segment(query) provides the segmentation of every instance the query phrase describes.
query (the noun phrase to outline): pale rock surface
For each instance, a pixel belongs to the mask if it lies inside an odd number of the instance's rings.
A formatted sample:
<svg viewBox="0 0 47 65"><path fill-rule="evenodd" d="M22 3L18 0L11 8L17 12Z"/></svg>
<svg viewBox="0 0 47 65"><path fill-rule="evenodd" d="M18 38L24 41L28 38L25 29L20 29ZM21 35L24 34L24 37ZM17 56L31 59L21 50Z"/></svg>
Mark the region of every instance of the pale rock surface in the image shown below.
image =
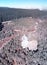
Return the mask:
<svg viewBox="0 0 47 65"><path fill-rule="evenodd" d="M33 50L32 51L37 49L38 42L36 41L38 40L34 40L28 41L28 39L26 35L23 35L22 38L21 46L24 48L27 48L28 46L29 50Z"/></svg>

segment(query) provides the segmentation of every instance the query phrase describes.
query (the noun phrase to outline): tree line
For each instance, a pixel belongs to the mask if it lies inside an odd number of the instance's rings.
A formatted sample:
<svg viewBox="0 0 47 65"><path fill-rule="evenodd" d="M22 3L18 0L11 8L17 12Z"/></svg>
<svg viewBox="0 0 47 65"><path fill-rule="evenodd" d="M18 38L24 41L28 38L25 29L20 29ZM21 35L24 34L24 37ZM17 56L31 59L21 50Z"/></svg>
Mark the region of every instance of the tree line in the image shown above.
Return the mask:
<svg viewBox="0 0 47 65"><path fill-rule="evenodd" d="M45 10L33 9L20 9L10 8L0 7L0 22L6 21L18 18L24 17L28 17L39 18L47 18L47 11ZM2 21L1 19L2 17Z"/></svg>

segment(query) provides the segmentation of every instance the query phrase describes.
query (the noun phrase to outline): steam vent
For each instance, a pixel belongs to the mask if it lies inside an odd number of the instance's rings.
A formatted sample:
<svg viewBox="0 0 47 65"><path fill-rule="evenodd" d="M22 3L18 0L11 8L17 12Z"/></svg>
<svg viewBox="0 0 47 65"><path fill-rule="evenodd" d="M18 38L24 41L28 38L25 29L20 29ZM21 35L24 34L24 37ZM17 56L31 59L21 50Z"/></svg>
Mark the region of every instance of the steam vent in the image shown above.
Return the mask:
<svg viewBox="0 0 47 65"><path fill-rule="evenodd" d="M43 19L28 17L24 17L26 18L15 19L10 21L6 21L2 23L4 26L2 30L0 32L0 65L47 65L47 19Z"/></svg>

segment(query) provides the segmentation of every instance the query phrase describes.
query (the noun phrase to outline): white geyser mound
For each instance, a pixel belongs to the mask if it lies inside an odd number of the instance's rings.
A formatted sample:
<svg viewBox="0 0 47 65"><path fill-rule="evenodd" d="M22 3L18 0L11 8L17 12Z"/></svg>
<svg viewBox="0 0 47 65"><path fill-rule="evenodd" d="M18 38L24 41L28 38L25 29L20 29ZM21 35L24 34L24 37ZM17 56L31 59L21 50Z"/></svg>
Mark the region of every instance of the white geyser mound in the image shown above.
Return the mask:
<svg viewBox="0 0 47 65"><path fill-rule="evenodd" d="M28 45L28 39L25 34L24 36L23 34L22 39L22 40L21 44L23 48L26 48Z"/></svg>
<svg viewBox="0 0 47 65"><path fill-rule="evenodd" d="M36 50L37 50L37 46L38 44L36 40L31 40L33 41L29 41L27 48L28 46L29 50L33 50L31 51Z"/></svg>
<svg viewBox="0 0 47 65"><path fill-rule="evenodd" d="M24 34L22 37L22 40L21 45L23 48L27 48L28 46L29 50L33 50L32 51L37 49L38 42L37 41L37 40L28 41L28 37Z"/></svg>

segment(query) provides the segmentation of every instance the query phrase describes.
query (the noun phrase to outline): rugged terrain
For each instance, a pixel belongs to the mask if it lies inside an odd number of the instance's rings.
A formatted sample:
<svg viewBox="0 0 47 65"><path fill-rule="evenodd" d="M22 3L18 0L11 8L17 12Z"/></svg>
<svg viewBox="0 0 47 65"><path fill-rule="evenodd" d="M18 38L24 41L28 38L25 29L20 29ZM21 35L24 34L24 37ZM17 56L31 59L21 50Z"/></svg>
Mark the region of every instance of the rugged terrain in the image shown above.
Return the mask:
<svg viewBox="0 0 47 65"><path fill-rule="evenodd" d="M30 17L25 17L27 18L22 18L10 21L3 22L4 28L3 28L1 32L0 30L0 65L47 65L47 19L42 19L44 20L37 18L38 19ZM33 50L31 50L28 48L24 48L21 46L21 42L22 40L21 39L24 34L27 36L29 41L36 40L38 42L37 49L32 51Z"/></svg>
<svg viewBox="0 0 47 65"><path fill-rule="evenodd" d="M35 9L25 9L13 8L4 7L0 7L0 22L8 21L14 19L18 19L22 17L24 18L25 17L30 17L35 18L46 19L47 17L47 10L43 10Z"/></svg>

